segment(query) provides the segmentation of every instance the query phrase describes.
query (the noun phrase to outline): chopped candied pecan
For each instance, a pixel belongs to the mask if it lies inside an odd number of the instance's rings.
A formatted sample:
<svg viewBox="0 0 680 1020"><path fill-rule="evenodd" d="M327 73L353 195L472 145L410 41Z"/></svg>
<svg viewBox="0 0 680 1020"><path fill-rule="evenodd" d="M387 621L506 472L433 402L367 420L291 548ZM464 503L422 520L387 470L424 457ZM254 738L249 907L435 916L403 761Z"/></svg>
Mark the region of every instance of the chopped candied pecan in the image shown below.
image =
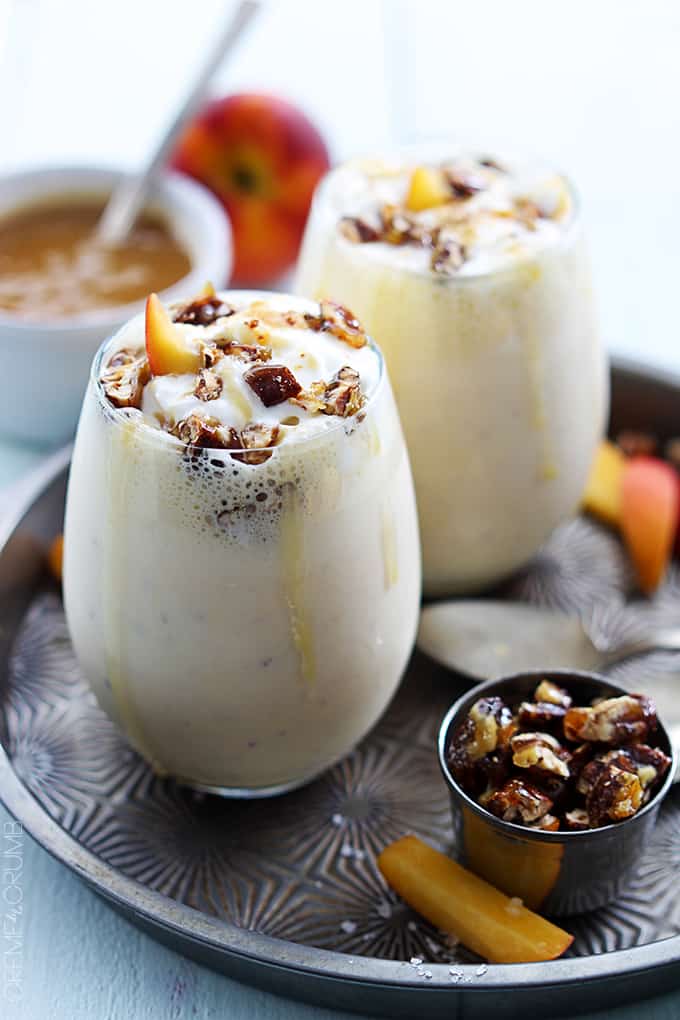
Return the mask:
<svg viewBox="0 0 680 1020"><path fill-rule="evenodd" d="M291 402L301 407L310 413L317 413L325 411L326 405L325 395L326 391L326 384L321 381L317 381L310 384L308 388L303 390L295 397L291 397Z"/></svg>
<svg viewBox="0 0 680 1020"><path fill-rule="evenodd" d="M519 723L523 726L547 726L562 721L566 713L565 707L548 702L538 702L536 703L524 702L520 706L518 712Z"/></svg>
<svg viewBox="0 0 680 1020"><path fill-rule="evenodd" d="M215 294L195 299L176 311L173 315L173 322L204 326L212 324L217 319L235 314L235 309L220 300Z"/></svg>
<svg viewBox="0 0 680 1020"><path fill-rule="evenodd" d="M536 732L516 733L510 740L513 757L513 764L522 769L532 768L556 775L565 779L569 778L570 774L568 762L570 755L554 737L546 733Z"/></svg>
<svg viewBox="0 0 680 1020"><path fill-rule="evenodd" d="M244 314L255 316L267 326L305 328L307 324L303 313L294 309L282 310L272 308L266 301L258 300L253 302L244 310Z"/></svg>
<svg viewBox="0 0 680 1020"><path fill-rule="evenodd" d="M326 388L324 394L325 404L324 413L344 417L352 416L360 410L364 403L364 399L361 390L359 372L348 366L343 366L336 374Z"/></svg>
<svg viewBox="0 0 680 1020"><path fill-rule="evenodd" d="M194 395L203 401L210 401L219 398L222 392L223 384L223 379L209 369L205 368L200 370L194 391Z"/></svg>
<svg viewBox="0 0 680 1020"><path fill-rule="evenodd" d="M278 443L280 436L280 430L278 425L273 425L257 423L251 423L240 431L240 443L242 447L251 452L237 453L232 453L233 459L252 465L258 465L267 461L272 455L272 448Z"/></svg>
<svg viewBox="0 0 680 1020"><path fill-rule="evenodd" d="M467 745L468 754L474 760L496 749L499 745L504 746L510 743L515 728L511 711L499 697L485 697L477 700L472 706L469 712L469 718L474 724L473 736Z"/></svg>
<svg viewBox="0 0 680 1020"><path fill-rule="evenodd" d="M364 347L367 342L367 337L360 323L349 309L338 303L325 299L320 301L320 311L318 317L310 313L305 314L305 318L309 327L320 332L328 332L356 349Z"/></svg>
<svg viewBox="0 0 680 1020"><path fill-rule="evenodd" d="M663 779L671 765L671 759L661 749L642 744L633 744L626 747L627 752L635 763L641 784L645 789L649 786L658 782Z"/></svg>
<svg viewBox="0 0 680 1020"><path fill-rule="evenodd" d="M531 824L529 828L546 831L558 831L560 828L560 819L549 813L536 822Z"/></svg>
<svg viewBox="0 0 680 1020"><path fill-rule="evenodd" d="M219 422L211 419L204 419L193 413L177 423L169 430L188 446L211 448L230 448L236 441L236 432L232 429L222 429Z"/></svg>
<svg viewBox="0 0 680 1020"><path fill-rule="evenodd" d="M511 762L509 747L500 747L493 751L473 760L468 753L466 745L468 740L474 740L474 722L468 718L461 728L460 740L451 742L447 754L447 761L452 773L463 788L470 794L479 795L486 789L499 787L508 778Z"/></svg>
<svg viewBox="0 0 680 1020"><path fill-rule="evenodd" d="M465 260L465 249L453 232L441 228L433 237L433 245L430 260L430 267L432 271L442 276L452 276L462 266Z"/></svg>
<svg viewBox="0 0 680 1020"><path fill-rule="evenodd" d="M567 709L572 706L572 699L565 690L552 682L548 680L543 680L537 687L534 693L534 701L552 704Z"/></svg>
<svg viewBox="0 0 680 1020"><path fill-rule="evenodd" d="M589 708L569 708L564 719L564 732L567 739L574 741L595 741L607 744L618 744L643 741L656 729L657 721L653 701L642 695L625 695L617 697L608 698Z"/></svg>
<svg viewBox="0 0 680 1020"><path fill-rule="evenodd" d="M394 245L405 244L412 240L412 234L414 223L401 206L387 203L380 209L381 231L381 240Z"/></svg>
<svg viewBox="0 0 680 1020"><path fill-rule="evenodd" d="M466 718L454 733L447 751L447 760L453 774L465 789L478 793L489 785L495 786L505 780L510 764L510 750L509 743L515 727L511 712L499 697L478 699L472 707Z"/></svg>
<svg viewBox="0 0 680 1020"><path fill-rule="evenodd" d="M514 212L516 219L524 225L528 230L532 231L536 230L536 221L544 216L538 204L531 199L523 197L518 197L514 203Z"/></svg>
<svg viewBox="0 0 680 1020"><path fill-rule="evenodd" d="M311 413L321 413L343 417L349 417L357 413L364 404L364 398L360 386L360 377L358 372L349 366L345 366L339 370L328 385L321 381L313 382L306 390L302 390L297 396L291 398L291 402L296 404Z"/></svg>
<svg viewBox="0 0 680 1020"><path fill-rule="evenodd" d="M479 165L486 168L496 170L502 173L506 173L508 171L498 161L491 157L486 156L477 160Z"/></svg>
<svg viewBox="0 0 680 1020"><path fill-rule="evenodd" d="M338 227L339 231L346 239L356 243L368 243L377 241L381 239L380 232L374 227L363 219L356 217L343 217L340 221Z"/></svg>
<svg viewBox="0 0 680 1020"><path fill-rule="evenodd" d="M486 182L480 174L454 167L444 168L444 175L448 186L449 186L454 197L461 199L470 197L482 190L486 189Z"/></svg>
<svg viewBox="0 0 680 1020"><path fill-rule="evenodd" d="M248 344L233 340L217 338L215 342L217 343L224 356L229 356L238 357L246 361L253 363L270 362L272 355L272 351L270 347L258 344Z"/></svg>
<svg viewBox="0 0 680 1020"><path fill-rule="evenodd" d="M608 751L596 757L582 769L577 788L580 793L588 794L602 774L609 766L613 765L622 770L636 775L643 790L650 788L663 778L670 765L670 759L660 749L641 744L634 744Z"/></svg>
<svg viewBox="0 0 680 1020"><path fill-rule="evenodd" d="M642 787L637 775L620 768L611 763L604 766L586 795L586 809L592 826L598 826L611 821L619 821L633 816L641 805L643 794ZM590 766L586 766L583 775Z"/></svg>
<svg viewBox="0 0 680 1020"><path fill-rule="evenodd" d="M570 758L569 765L572 778L577 779L585 765L592 759L594 748L592 743L585 742L579 745L570 752Z"/></svg>
<svg viewBox="0 0 680 1020"><path fill-rule="evenodd" d="M101 382L106 396L113 405L119 408L129 407L140 408L143 390L150 377L150 370L146 357L126 350L120 350L113 355L101 377Z"/></svg>
<svg viewBox="0 0 680 1020"><path fill-rule="evenodd" d="M200 351L201 359L201 367L204 368L211 369L222 359L223 355L222 351L214 344L207 344L203 343Z"/></svg>
<svg viewBox="0 0 680 1020"><path fill-rule="evenodd" d="M581 808L575 808L565 813L565 822L568 829L574 831L582 831L590 828L591 824L586 810Z"/></svg>
<svg viewBox="0 0 680 1020"><path fill-rule="evenodd" d="M634 430L624 430L616 436L616 443L622 451L627 457L642 456L653 456L657 453L658 443L657 439L653 434Z"/></svg>
<svg viewBox="0 0 680 1020"><path fill-rule="evenodd" d="M269 364L250 368L244 375L244 379L266 407L275 406L298 395L302 388L291 371L284 365L276 365Z"/></svg>
<svg viewBox="0 0 680 1020"><path fill-rule="evenodd" d="M538 788L520 778L511 778L502 787L483 796L480 801L490 812L506 821L519 821L525 823L535 822L549 813L553 805L552 800Z"/></svg>

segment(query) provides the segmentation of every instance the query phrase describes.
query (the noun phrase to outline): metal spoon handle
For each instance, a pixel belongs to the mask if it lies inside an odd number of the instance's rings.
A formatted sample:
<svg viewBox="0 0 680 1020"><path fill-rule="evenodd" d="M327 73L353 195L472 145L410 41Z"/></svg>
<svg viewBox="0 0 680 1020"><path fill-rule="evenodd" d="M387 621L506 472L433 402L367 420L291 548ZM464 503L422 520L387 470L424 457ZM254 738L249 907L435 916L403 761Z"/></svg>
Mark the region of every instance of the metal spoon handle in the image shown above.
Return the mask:
<svg viewBox="0 0 680 1020"><path fill-rule="evenodd" d="M144 202L149 182L164 165L185 125L198 110L203 99L207 85L218 67L238 41L243 31L260 6L258 0L242 0L201 69L162 140L143 171L127 179L115 189L97 226L97 237L105 244L114 245L122 241L131 228Z"/></svg>
<svg viewBox="0 0 680 1020"><path fill-rule="evenodd" d="M606 654L605 665L613 665L626 659L652 651L680 651L680 628L669 628L651 632L643 638L620 645Z"/></svg>

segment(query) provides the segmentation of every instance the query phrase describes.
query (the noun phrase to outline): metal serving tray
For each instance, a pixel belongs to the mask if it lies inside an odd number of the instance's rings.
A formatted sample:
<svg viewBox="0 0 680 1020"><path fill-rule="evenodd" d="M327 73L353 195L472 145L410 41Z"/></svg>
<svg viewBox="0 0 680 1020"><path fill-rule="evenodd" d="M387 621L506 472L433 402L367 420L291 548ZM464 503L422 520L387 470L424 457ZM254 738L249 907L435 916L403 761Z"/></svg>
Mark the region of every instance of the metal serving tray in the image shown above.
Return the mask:
<svg viewBox="0 0 680 1020"><path fill-rule="evenodd" d="M651 843L625 896L608 908L563 922L577 936L568 957L545 964L489 966L457 947L404 906L382 883L374 857L387 841L413 830L444 850L455 846L446 789L438 771L434 739L441 716L466 683L416 654L398 696L375 730L352 755L305 789L268 801L234 802L192 793L155 777L98 709L74 663L58 589L44 571L44 552L50 539L61 530L69 450L56 454L16 490L0 528L0 797L27 832L134 923L179 951L240 980L311 1002L388 1017L512 1017L527 1008L533 1017L567 1015L658 993L680 984L680 791L676 786L665 803ZM645 625L646 618L665 623L680 621L680 571L677 567L652 603L635 599L628 561L616 539L591 521L580 519L561 528L531 565L502 589L506 594L589 614L592 627L613 638ZM621 363L613 371L613 429L645 426L665 437L680 433L680 383ZM657 694L667 723L680 719L680 653L655 653L611 671L620 683Z"/></svg>

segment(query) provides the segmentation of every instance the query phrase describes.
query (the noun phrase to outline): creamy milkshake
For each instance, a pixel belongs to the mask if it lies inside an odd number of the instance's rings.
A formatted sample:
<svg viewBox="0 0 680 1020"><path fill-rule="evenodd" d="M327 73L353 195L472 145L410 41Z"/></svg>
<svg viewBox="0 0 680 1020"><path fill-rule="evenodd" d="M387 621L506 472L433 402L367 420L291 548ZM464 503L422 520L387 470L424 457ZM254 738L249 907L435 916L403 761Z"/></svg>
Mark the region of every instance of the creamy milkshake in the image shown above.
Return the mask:
<svg viewBox="0 0 680 1020"><path fill-rule="evenodd" d="M349 311L331 303L238 292L215 295L209 290L194 300L165 310L152 295L144 317L133 320L102 348L95 361L79 427L70 479L65 530L64 592L68 620L77 656L100 703L154 768L195 786L243 796L279 792L305 782L350 750L381 715L399 682L414 640L420 589L418 533L410 469L394 401L379 353Z"/></svg>
<svg viewBox="0 0 680 1020"><path fill-rule="evenodd" d="M431 163L362 161L341 167L329 175L317 193L302 252L297 290L317 299L328 293L352 307L384 350L398 403L414 473L422 539L425 593L438 595L478 590L497 581L526 561L559 522L576 510L607 412L607 367L595 324L589 271L573 193L564 179L555 173L486 158L463 156Z"/></svg>

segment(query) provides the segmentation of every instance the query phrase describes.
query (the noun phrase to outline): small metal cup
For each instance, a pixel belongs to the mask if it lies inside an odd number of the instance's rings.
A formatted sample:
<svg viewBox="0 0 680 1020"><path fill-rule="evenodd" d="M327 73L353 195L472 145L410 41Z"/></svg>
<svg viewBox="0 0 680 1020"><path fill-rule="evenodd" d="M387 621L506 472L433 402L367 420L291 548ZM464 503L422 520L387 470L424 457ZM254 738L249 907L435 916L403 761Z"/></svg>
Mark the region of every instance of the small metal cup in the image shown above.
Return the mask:
<svg viewBox="0 0 680 1020"><path fill-rule="evenodd" d="M542 831L507 822L491 814L464 791L450 772L445 758L450 735L460 724L474 703L481 697L499 696L512 706L522 700L532 700L533 691L542 678L567 688L576 705L587 705L595 698L623 695L629 692L598 674L563 670L527 672L483 683L470 690L449 709L441 724L438 741L440 767L450 791L454 823L458 831L459 856L470 869L510 896L520 898L527 907L555 916L576 914L602 907L621 894L631 873L644 854L662 801L670 787L677 762L667 732L660 722L653 740L672 760L664 782L649 802L629 819L595 829L580 831Z"/></svg>

